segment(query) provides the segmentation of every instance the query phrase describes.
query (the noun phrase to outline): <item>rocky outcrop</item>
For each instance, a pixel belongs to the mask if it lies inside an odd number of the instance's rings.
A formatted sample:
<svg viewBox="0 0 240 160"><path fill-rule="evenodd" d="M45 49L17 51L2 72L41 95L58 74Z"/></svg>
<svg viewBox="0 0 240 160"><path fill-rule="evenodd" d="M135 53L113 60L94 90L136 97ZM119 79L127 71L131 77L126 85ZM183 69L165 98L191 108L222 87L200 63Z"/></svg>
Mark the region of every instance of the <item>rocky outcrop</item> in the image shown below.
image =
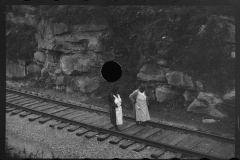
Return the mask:
<svg viewBox="0 0 240 160"><path fill-rule="evenodd" d="M214 107L219 104L223 103L222 99L217 97L212 93L200 92L197 98L205 101L210 105Z"/></svg>
<svg viewBox="0 0 240 160"><path fill-rule="evenodd" d="M38 33L36 36L36 38L38 42L38 48L39 48L56 51L60 51L66 53L80 53L81 51L88 50L96 52L103 52L104 48L99 40L100 37L103 33L108 31L108 26L104 24L100 25L79 25L67 26L66 24L62 23L53 23L50 21L43 20L39 23L38 28Z"/></svg>
<svg viewBox="0 0 240 160"><path fill-rule="evenodd" d="M156 98L159 103L160 101L160 103L170 99L176 94L173 90L171 90L168 88L164 86L158 86L156 89L155 94L156 92Z"/></svg>
<svg viewBox="0 0 240 160"><path fill-rule="evenodd" d="M70 75L73 71L77 71L80 74L85 72L89 72L93 66L94 67L100 66L99 62L97 61L97 57L96 53L92 52L86 52L85 54L81 54L67 55L63 55L60 59L60 67L63 71L65 74Z"/></svg>
<svg viewBox="0 0 240 160"><path fill-rule="evenodd" d="M82 76L80 77L76 77L75 80L76 85L79 89L81 92L86 93L91 93L99 87L99 83L98 80L94 79L96 78L91 78Z"/></svg>
<svg viewBox="0 0 240 160"><path fill-rule="evenodd" d="M140 80L145 81L166 81L166 77L163 69L162 71L159 66L156 64L144 64L140 70L140 71L137 76Z"/></svg>
<svg viewBox="0 0 240 160"><path fill-rule="evenodd" d="M54 23L50 20L43 19L38 23L37 28L38 32L35 36L38 43L38 51L34 53L34 61L39 65L43 64L41 71L41 76L46 78L45 83L46 81L47 86L56 86L56 88L65 88L66 91L70 93L76 90L78 90L83 93L91 93L99 87L99 77L97 77L96 70L98 68L107 60L115 57L109 55L107 52L105 54L104 46L101 44L100 39L101 35L102 35L110 30L106 24L98 24L68 25L64 23ZM95 75L95 78L92 78L92 75Z"/></svg>
<svg viewBox="0 0 240 160"><path fill-rule="evenodd" d="M38 51L34 53L34 59L40 62L45 62L47 57L46 58L46 54L42 52Z"/></svg>
<svg viewBox="0 0 240 160"><path fill-rule="evenodd" d="M173 72L168 73L167 72L166 77L169 85L170 84L177 86L181 86L186 88L190 88L193 89L194 87L194 85L192 81L192 78L183 74L182 72L175 71Z"/></svg>
<svg viewBox="0 0 240 160"><path fill-rule="evenodd" d="M200 92L198 97L188 106L187 111L195 113L198 113L207 114L214 117L219 118L223 118L228 116L222 113L218 110L216 109L216 105L218 105L222 103L222 101L221 99L214 96L214 94L210 93Z"/></svg>
<svg viewBox="0 0 240 160"><path fill-rule="evenodd" d="M34 63L33 63L27 66L27 73L30 74L39 74L40 75L41 74L41 70L42 68L38 65Z"/></svg>
<svg viewBox="0 0 240 160"><path fill-rule="evenodd" d="M227 93L223 95L223 99L226 100L234 100L235 98L235 88L229 92L227 92Z"/></svg>

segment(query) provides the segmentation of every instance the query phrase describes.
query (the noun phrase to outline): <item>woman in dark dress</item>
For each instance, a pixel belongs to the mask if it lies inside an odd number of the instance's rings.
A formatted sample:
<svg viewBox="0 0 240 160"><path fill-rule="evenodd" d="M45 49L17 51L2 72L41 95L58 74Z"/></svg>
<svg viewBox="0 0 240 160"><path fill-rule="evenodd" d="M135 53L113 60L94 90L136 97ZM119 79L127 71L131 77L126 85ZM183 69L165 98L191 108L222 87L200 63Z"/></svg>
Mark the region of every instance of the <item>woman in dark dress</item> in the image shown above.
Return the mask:
<svg viewBox="0 0 240 160"><path fill-rule="evenodd" d="M111 92L109 93L108 98L108 102L110 107L109 111L110 109L110 122L114 125L114 129L119 131L119 130L117 126L117 125L121 125L122 123L122 117L121 113L122 111L121 107L121 102L120 103L120 105L118 102L116 105L117 100L119 100L120 99L120 102L121 100L121 98L120 98L119 94L118 87L114 87L116 88L113 88Z"/></svg>

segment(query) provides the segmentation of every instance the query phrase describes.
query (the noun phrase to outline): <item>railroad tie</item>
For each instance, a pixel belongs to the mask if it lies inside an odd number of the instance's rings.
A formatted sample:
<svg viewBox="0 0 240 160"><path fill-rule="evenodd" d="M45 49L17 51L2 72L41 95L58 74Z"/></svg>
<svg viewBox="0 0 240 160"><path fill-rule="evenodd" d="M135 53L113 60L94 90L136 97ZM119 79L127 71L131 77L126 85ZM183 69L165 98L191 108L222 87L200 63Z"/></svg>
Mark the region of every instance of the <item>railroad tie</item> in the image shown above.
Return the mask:
<svg viewBox="0 0 240 160"><path fill-rule="evenodd" d="M135 143L137 142L131 140L127 140L122 144L121 143L120 148L125 149L134 144Z"/></svg>
<svg viewBox="0 0 240 160"><path fill-rule="evenodd" d="M135 143L137 142L131 140L127 140L127 141L120 145L120 148L125 149L134 144ZM145 128L141 126L139 127L138 127L133 130L125 132L126 133L130 135L133 135L140 131L144 129Z"/></svg>
<svg viewBox="0 0 240 160"><path fill-rule="evenodd" d="M149 129L148 132L145 133L140 135L139 138L146 139L148 137L149 137L154 134L161 130L162 129L156 128L152 129Z"/></svg>
<svg viewBox="0 0 240 160"><path fill-rule="evenodd" d="M167 136L168 136L175 133L176 132L170 130L168 131L164 131L160 133L161 134L153 138L149 137L151 141L152 140L158 142Z"/></svg>
<svg viewBox="0 0 240 160"><path fill-rule="evenodd" d="M35 109L35 110L40 111L41 111L41 112L46 110L51 109L57 106L57 104L52 104L44 106L36 108Z"/></svg>
<svg viewBox="0 0 240 160"><path fill-rule="evenodd" d="M20 104L30 100L29 98L22 98L22 99L15 101L9 103L11 103L15 104L20 105Z"/></svg>
<svg viewBox="0 0 240 160"><path fill-rule="evenodd" d="M64 115L63 118L70 119L70 120L78 117L85 114L83 113L85 112L78 112L80 111L77 112L70 115Z"/></svg>
<svg viewBox="0 0 240 160"><path fill-rule="evenodd" d="M57 125L58 125L62 123L61 121L57 121L53 122L53 123L49 125L49 127L53 128Z"/></svg>
<svg viewBox="0 0 240 160"><path fill-rule="evenodd" d="M37 100L31 99L23 102L18 103L18 105L22 105L34 102Z"/></svg>
<svg viewBox="0 0 240 160"><path fill-rule="evenodd" d="M125 130L127 131L122 131L125 133L129 135L133 135L137 133L138 132L139 132L145 128L141 126L139 127L137 127L129 131Z"/></svg>
<svg viewBox="0 0 240 160"><path fill-rule="evenodd" d="M51 120L51 118L45 117L38 121L40 124L43 124L50 120Z"/></svg>
<svg viewBox="0 0 240 160"><path fill-rule="evenodd" d="M167 136L159 141L161 143L167 144L170 145L174 145L176 143L175 140L175 139L179 139L178 138L181 134L176 132L172 134L168 136Z"/></svg>
<svg viewBox="0 0 240 160"><path fill-rule="evenodd" d="M7 101L13 104L18 104L22 102L24 102L28 100L29 100L29 98L25 98L23 97L17 100L9 101Z"/></svg>
<svg viewBox="0 0 240 160"><path fill-rule="evenodd" d="M109 141L110 144L117 144L122 140L124 139L120 137L114 137L114 139ZM127 125L121 126L121 131L122 131L131 127L136 124L132 122L128 123Z"/></svg>
<svg viewBox="0 0 240 160"><path fill-rule="evenodd" d="M80 128L80 126L74 126L71 128L67 129L68 132L73 132Z"/></svg>
<svg viewBox="0 0 240 160"><path fill-rule="evenodd" d="M172 139L172 141L167 144L174 145L175 145L188 136L187 134L178 134L176 138Z"/></svg>
<svg viewBox="0 0 240 160"><path fill-rule="evenodd" d="M204 139L198 136L193 135L189 135L191 136L188 136L181 141L175 145L175 146L186 149L190 149L189 150L193 148L203 141Z"/></svg>
<svg viewBox="0 0 240 160"><path fill-rule="evenodd" d="M110 144L118 144L122 139L123 141L123 138L114 136L114 139L109 141Z"/></svg>
<svg viewBox="0 0 240 160"><path fill-rule="evenodd" d="M214 146L219 145L217 142L217 141L209 139L205 139L204 137L203 141L193 148L193 150L201 152L207 154ZM190 136L189 134L188 136Z"/></svg>
<svg viewBox="0 0 240 160"><path fill-rule="evenodd" d="M133 149L133 151L139 152L145 149L148 145L144 144L139 144L141 145Z"/></svg>
<svg viewBox="0 0 240 160"><path fill-rule="evenodd" d="M32 117L28 118L29 121L33 121L43 116L41 115L35 115Z"/></svg>
<svg viewBox="0 0 240 160"><path fill-rule="evenodd" d="M20 110L16 110L10 113L12 114L9 115L15 115L21 112L23 112L23 110L19 109Z"/></svg>
<svg viewBox="0 0 240 160"><path fill-rule="evenodd" d="M22 96L14 95L16 96L7 97L6 100L8 102L14 101L24 98Z"/></svg>
<svg viewBox="0 0 240 160"><path fill-rule="evenodd" d="M64 128L70 125L69 123L62 123L64 124L60 124L57 128L58 130L59 128L59 130Z"/></svg>
<svg viewBox="0 0 240 160"><path fill-rule="evenodd" d="M175 158L179 158L183 155L180 153L175 153L167 151L163 153L163 154L158 157L158 159L170 159Z"/></svg>
<svg viewBox="0 0 240 160"><path fill-rule="evenodd" d="M12 96L14 96L14 94L8 93L6 93L6 98Z"/></svg>
<svg viewBox="0 0 240 160"><path fill-rule="evenodd" d="M149 137L154 134L161 130L162 129L156 128L152 128L154 129L149 129L148 132L145 133L138 136L139 138L146 139L148 137ZM133 149L133 151L139 152L145 149L148 145L144 144L139 144L141 145Z"/></svg>
<svg viewBox="0 0 240 160"><path fill-rule="evenodd" d="M16 99L21 99L23 97L16 96L12 96L10 97L6 97L6 102L9 102Z"/></svg>
<svg viewBox="0 0 240 160"><path fill-rule="evenodd" d="M6 109L6 111L7 113L13 111L17 109L15 108L8 108L10 109Z"/></svg>
<svg viewBox="0 0 240 160"><path fill-rule="evenodd" d="M107 129L109 129L113 127L113 125L109 122L107 123L103 122L105 123L101 126L100 127Z"/></svg>
<svg viewBox="0 0 240 160"><path fill-rule="evenodd" d="M88 132L89 132L89 130L84 128L80 128L76 134L78 136L80 136Z"/></svg>
<svg viewBox="0 0 240 160"><path fill-rule="evenodd" d="M103 123L107 118L108 117L102 116L98 116L100 117L97 117L92 121L88 123L92 125L99 124L101 121Z"/></svg>
<svg viewBox="0 0 240 160"><path fill-rule="evenodd" d="M219 158L227 159L228 155L232 153L234 153L234 146L233 144L229 144L221 142L218 142L218 145L217 145L207 153L209 154Z"/></svg>
<svg viewBox="0 0 240 160"><path fill-rule="evenodd" d="M29 112L26 111L19 114L20 117L25 117L33 113Z"/></svg>
<svg viewBox="0 0 240 160"><path fill-rule="evenodd" d="M62 116L67 115L73 112L76 112L76 110L72 109L69 109L65 110L52 114L59 117L64 117Z"/></svg>
<svg viewBox="0 0 240 160"><path fill-rule="evenodd" d="M103 141L107 139L112 135L109 134L104 134L100 135L97 139L99 141Z"/></svg>
<svg viewBox="0 0 240 160"><path fill-rule="evenodd" d="M163 149L157 149L157 150L153 152L150 156L151 157L156 159L166 151Z"/></svg>
<svg viewBox="0 0 240 160"><path fill-rule="evenodd" d="M89 132L84 136L89 139L95 137L98 133L99 132L91 131Z"/></svg>
<svg viewBox="0 0 240 160"><path fill-rule="evenodd" d="M102 126L103 126L109 123L108 118L104 117L101 117L103 118L99 120L91 124L91 125L95 126L99 126L97 127Z"/></svg>
<svg viewBox="0 0 240 160"><path fill-rule="evenodd" d="M27 107L33 105L41 103L40 101L34 101L36 102L27 103L29 104L24 104L23 107Z"/></svg>

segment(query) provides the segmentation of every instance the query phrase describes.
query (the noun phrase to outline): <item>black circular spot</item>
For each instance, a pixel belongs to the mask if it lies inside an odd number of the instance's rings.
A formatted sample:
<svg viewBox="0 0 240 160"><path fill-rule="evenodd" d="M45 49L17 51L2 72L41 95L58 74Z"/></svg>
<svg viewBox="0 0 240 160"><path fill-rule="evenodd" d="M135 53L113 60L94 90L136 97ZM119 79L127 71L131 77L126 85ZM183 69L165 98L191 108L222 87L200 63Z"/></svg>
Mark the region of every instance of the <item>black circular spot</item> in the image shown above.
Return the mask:
<svg viewBox="0 0 240 160"><path fill-rule="evenodd" d="M121 66L116 62L112 61L109 61L107 62L102 66L101 71L102 76L106 81L110 82L114 82L120 79L122 74Z"/></svg>

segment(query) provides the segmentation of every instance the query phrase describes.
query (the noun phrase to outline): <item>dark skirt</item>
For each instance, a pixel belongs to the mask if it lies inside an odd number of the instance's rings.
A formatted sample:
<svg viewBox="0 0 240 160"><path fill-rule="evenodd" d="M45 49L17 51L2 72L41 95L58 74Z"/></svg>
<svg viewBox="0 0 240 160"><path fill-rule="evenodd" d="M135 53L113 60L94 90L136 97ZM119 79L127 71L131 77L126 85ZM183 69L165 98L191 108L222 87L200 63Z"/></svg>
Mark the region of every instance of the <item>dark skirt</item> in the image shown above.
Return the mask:
<svg viewBox="0 0 240 160"><path fill-rule="evenodd" d="M110 122L114 125L116 125L116 113L115 106L110 106Z"/></svg>

